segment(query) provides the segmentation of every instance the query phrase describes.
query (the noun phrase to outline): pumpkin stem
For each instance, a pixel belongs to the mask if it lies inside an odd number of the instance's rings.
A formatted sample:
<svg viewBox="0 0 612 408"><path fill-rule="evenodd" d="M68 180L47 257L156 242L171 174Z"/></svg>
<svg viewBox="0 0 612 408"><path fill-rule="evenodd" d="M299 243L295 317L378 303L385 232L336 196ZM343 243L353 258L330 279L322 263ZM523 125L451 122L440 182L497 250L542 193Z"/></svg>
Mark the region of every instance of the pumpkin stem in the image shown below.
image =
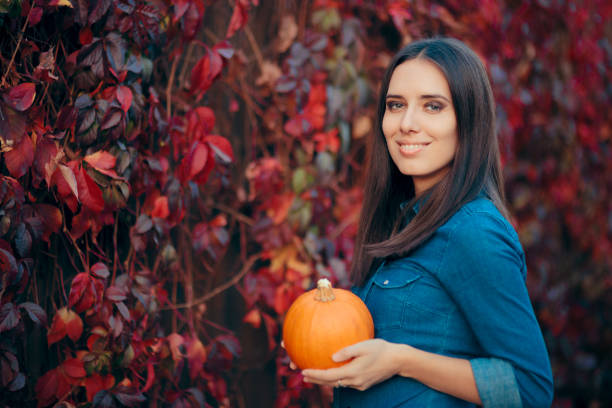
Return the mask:
<svg viewBox="0 0 612 408"><path fill-rule="evenodd" d="M318 280L317 285L317 292L315 296L315 301L328 302L333 301L335 298L332 287L331 283L327 278L323 278Z"/></svg>

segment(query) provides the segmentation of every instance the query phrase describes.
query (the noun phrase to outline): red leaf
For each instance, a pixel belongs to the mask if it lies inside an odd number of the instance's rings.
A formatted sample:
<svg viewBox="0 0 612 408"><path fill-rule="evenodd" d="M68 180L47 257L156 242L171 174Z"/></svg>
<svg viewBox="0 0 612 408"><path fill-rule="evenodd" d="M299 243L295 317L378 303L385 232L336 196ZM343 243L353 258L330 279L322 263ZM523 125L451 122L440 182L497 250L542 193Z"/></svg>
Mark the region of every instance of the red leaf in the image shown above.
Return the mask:
<svg viewBox="0 0 612 408"><path fill-rule="evenodd" d="M5 158L5 163L11 175L15 178L19 178L26 174L26 173L33 163L34 155L34 146L31 139L27 134L22 139L20 143L15 146L12 150L8 151L4 154Z"/></svg>
<svg viewBox="0 0 612 408"><path fill-rule="evenodd" d="M79 33L79 43L82 45L86 45L91 43L93 39L93 34L90 28L91 27L84 27Z"/></svg>
<svg viewBox="0 0 612 408"><path fill-rule="evenodd" d="M133 97L132 91L129 87L121 85L117 87L116 95L119 102L123 111L127 112L131 105Z"/></svg>
<svg viewBox="0 0 612 408"><path fill-rule="evenodd" d="M340 140L338 137L338 130L339 129L335 128L327 132L321 132L317 133L312 137L315 142L315 151L320 152L327 150L333 153L337 153L339 149L340 145Z"/></svg>
<svg viewBox="0 0 612 408"><path fill-rule="evenodd" d="M175 363L183 359L183 354L180 347L184 344L184 339L181 335L176 333L173 333L169 335L168 334L167 339L172 356Z"/></svg>
<svg viewBox="0 0 612 408"><path fill-rule="evenodd" d="M92 402L95 395L100 391L104 389L103 384L102 377L98 373L94 373L89 377L88 377L83 380L83 384L86 389L86 397L88 402Z"/></svg>
<svg viewBox="0 0 612 408"><path fill-rule="evenodd" d="M0 116L3 120L0 120L0 140L7 145L11 147L15 144L20 142L26 131L26 116L7 106L0 102Z"/></svg>
<svg viewBox="0 0 612 408"><path fill-rule="evenodd" d="M189 365L189 371L190 377L193 381L202 371L207 356L206 349L198 338L193 338L189 343L187 347L187 358Z"/></svg>
<svg viewBox="0 0 612 408"><path fill-rule="evenodd" d="M205 10L203 1L190 1L190 4L187 10L183 16L183 35L184 39L188 41L194 38L194 37L198 31L203 20L204 8Z"/></svg>
<svg viewBox="0 0 612 408"><path fill-rule="evenodd" d="M38 176L44 178L49 188L52 186L51 181L58 164L64 155L64 152L58 148L55 141L44 136L37 141L36 150L33 165Z"/></svg>
<svg viewBox="0 0 612 408"><path fill-rule="evenodd" d="M195 142L189 154L185 156L181 162L181 166L183 170L184 178L185 181L193 179L197 174L201 172L204 168L208 159L208 149L206 145L199 142Z"/></svg>
<svg viewBox="0 0 612 408"><path fill-rule="evenodd" d="M165 196L161 196L156 198L154 203L154 207L151 213L151 217L165 219L169 216L168 198Z"/></svg>
<svg viewBox="0 0 612 408"><path fill-rule="evenodd" d="M55 398L55 394L58 387L58 374L56 369L54 369L49 371L39 378L36 384L35 389L36 395L38 402L39 406L45 406L50 404Z"/></svg>
<svg viewBox="0 0 612 408"><path fill-rule="evenodd" d="M266 313L262 313L264 319L264 323L266 328L269 348L270 352L275 349L277 345L276 340L278 332L278 325L275 319Z"/></svg>
<svg viewBox="0 0 612 408"><path fill-rule="evenodd" d="M67 105L62 108L59 113L57 118L56 125L57 130L65 130L71 128L76 122L78 115L78 111L74 105Z"/></svg>
<svg viewBox="0 0 612 408"><path fill-rule="evenodd" d="M81 319L75 312L71 310L67 310L66 313L65 322L66 332L69 338L75 343L81 336L83 329L83 324Z"/></svg>
<svg viewBox="0 0 612 408"><path fill-rule="evenodd" d="M218 52L207 47L207 51L201 59L196 64L192 71L191 80L191 92L196 95L196 101L200 100L208 89L219 75L223 67L223 60Z"/></svg>
<svg viewBox="0 0 612 408"><path fill-rule="evenodd" d="M113 169L116 163L116 157L105 151L101 150L92 154L85 156L84 160L93 167L97 170L101 171Z"/></svg>
<svg viewBox="0 0 612 408"><path fill-rule="evenodd" d="M86 389L87 401L92 402L94 397L98 392L103 390L107 390L113 387L115 383L115 378L110 374L105 375L104 377L97 373L93 373L91 376L84 379L83 383Z"/></svg>
<svg viewBox="0 0 612 408"><path fill-rule="evenodd" d="M215 118L214 111L207 107L197 107L187 113L186 117L187 119L187 124L185 134L186 137L189 142L197 140L203 140L204 136L208 135L212 130L215 124Z"/></svg>
<svg viewBox="0 0 612 408"><path fill-rule="evenodd" d="M34 101L36 94L35 83L22 83L10 89L9 92L3 95L5 102L13 108L18 111L23 111L27 110L31 106Z"/></svg>
<svg viewBox="0 0 612 408"><path fill-rule="evenodd" d="M4 280L6 276L6 284L10 285L17 284L20 279L18 266L15 258L13 255L8 244L6 249L0 247L0 272ZM0 240L0 243L5 243L5 241ZM5 284L2 285L5 287Z"/></svg>
<svg viewBox="0 0 612 408"><path fill-rule="evenodd" d="M285 132L294 137L298 137L308 133L312 131L313 129L311 122L306 119L301 115L299 115L286 122L284 128Z"/></svg>
<svg viewBox="0 0 612 408"><path fill-rule="evenodd" d="M31 11L29 23L30 26L33 26L39 23L42 17L43 13L43 9L40 7L33 7Z"/></svg>
<svg viewBox="0 0 612 408"><path fill-rule="evenodd" d="M83 328L83 324L81 319L75 312L64 307L58 310L55 315L51 326L47 333L48 346L62 339L67 335L74 341L77 341L81 336Z"/></svg>
<svg viewBox="0 0 612 408"><path fill-rule="evenodd" d="M58 311L54 317L50 328L47 333L47 341L49 346L57 342L62 339L66 336L66 329L64 321L60 315Z"/></svg>
<svg viewBox="0 0 612 408"><path fill-rule="evenodd" d="M72 218L72 227L70 233L74 239L78 239L93 226L94 222L91 212L91 211L84 209L81 211Z"/></svg>
<svg viewBox="0 0 612 408"><path fill-rule="evenodd" d="M292 204L295 198L295 194L290 191L285 193L272 195L268 202L266 206L267 210L267 214L274 222L274 224L279 225L286 219Z"/></svg>
<svg viewBox="0 0 612 408"><path fill-rule="evenodd" d="M289 307L294 299L293 293L290 288L289 284L285 283L277 287L275 292L274 307L275 311L280 315L287 311Z"/></svg>
<svg viewBox="0 0 612 408"><path fill-rule="evenodd" d="M251 324L254 328L259 328L261 324L262 319L260 311L256 308L255 308L248 312L243 319L243 322Z"/></svg>
<svg viewBox="0 0 612 408"><path fill-rule="evenodd" d="M226 38L229 38L234 35L235 32L243 27L247 23L248 17L248 11L246 6L240 1L236 1L232 16L227 31Z"/></svg>
<svg viewBox="0 0 612 408"><path fill-rule="evenodd" d="M77 200L79 196L77 181L73 170L69 167L62 164L58 164L57 169L53 176L52 185L56 185L58 189L59 194L63 197L73 195Z"/></svg>
<svg viewBox="0 0 612 408"><path fill-rule="evenodd" d="M153 384L155 379L155 371L153 365L153 364L150 360L147 364L147 379L145 384L142 390L140 391L144 392L147 392Z"/></svg>
<svg viewBox="0 0 612 408"><path fill-rule="evenodd" d="M40 215L44 228L42 234L42 239L49 243L50 234L54 233L58 233L62 225L62 215L58 207L52 205L46 204L33 204L36 213Z"/></svg>
<svg viewBox="0 0 612 408"><path fill-rule="evenodd" d="M79 166L77 162L71 162L69 163L74 173L77 181L79 201L85 206L95 212L101 212L104 208L104 202L101 189L92 178L88 175L83 166Z"/></svg>
<svg viewBox="0 0 612 408"><path fill-rule="evenodd" d="M90 308L95 303L95 289L93 285L92 279L89 273L83 272L77 274L74 279L73 279L69 296L69 300L68 307L75 307L76 312L82 312Z"/></svg>
<svg viewBox="0 0 612 408"><path fill-rule="evenodd" d="M71 358L64 361L61 365L62 369L67 376L71 377L71 380L78 379L86 376L86 371L85 371L83 362L77 358Z"/></svg>
<svg viewBox="0 0 612 408"><path fill-rule="evenodd" d="M105 264L99 262L95 264L90 268L90 272L95 276L99 278L105 279L109 277L110 276L110 272L108 268Z"/></svg>
<svg viewBox="0 0 612 408"><path fill-rule="evenodd" d="M210 227L223 227L227 225L227 219L225 215L223 214L219 214L210 221L209 224Z"/></svg>
<svg viewBox="0 0 612 408"><path fill-rule="evenodd" d="M227 163L231 163L234 158L233 150L231 145L229 141L224 137L216 135L209 135L204 138L204 142L208 143L215 153L223 162Z"/></svg>
<svg viewBox="0 0 612 408"><path fill-rule="evenodd" d="M190 5L190 1L188 0L175 0L173 6L174 4L174 10L173 23L176 23L185 13L189 7Z"/></svg>

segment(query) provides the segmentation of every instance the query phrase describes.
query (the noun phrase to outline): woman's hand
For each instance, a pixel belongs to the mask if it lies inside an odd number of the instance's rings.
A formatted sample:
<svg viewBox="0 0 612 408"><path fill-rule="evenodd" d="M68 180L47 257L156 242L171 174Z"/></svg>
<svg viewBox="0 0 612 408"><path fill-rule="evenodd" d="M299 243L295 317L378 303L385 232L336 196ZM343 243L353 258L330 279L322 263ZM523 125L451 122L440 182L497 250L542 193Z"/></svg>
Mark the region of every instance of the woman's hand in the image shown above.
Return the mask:
<svg viewBox="0 0 612 408"><path fill-rule="evenodd" d="M289 360L289 365L292 370L296 370L298 367L292 362L294 361ZM285 349L284 342L285 341L281 340L281 344L280 344L283 349Z"/></svg>
<svg viewBox="0 0 612 408"><path fill-rule="evenodd" d="M400 371L402 360L398 358L398 345L381 339L371 339L347 347L335 353L332 358L336 363L352 359L350 362L340 367L323 370L313 369L302 370L304 381L323 385L347 387L364 390L391 377Z"/></svg>

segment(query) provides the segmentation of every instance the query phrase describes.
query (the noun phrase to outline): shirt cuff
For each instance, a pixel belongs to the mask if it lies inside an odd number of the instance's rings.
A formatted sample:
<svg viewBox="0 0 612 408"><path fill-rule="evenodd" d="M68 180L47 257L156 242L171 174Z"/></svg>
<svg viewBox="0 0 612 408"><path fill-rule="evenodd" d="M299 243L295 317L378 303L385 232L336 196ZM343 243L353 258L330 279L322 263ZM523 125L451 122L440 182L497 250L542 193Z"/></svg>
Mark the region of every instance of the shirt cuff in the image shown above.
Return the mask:
<svg viewBox="0 0 612 408"><path fill-rule="evenodd" d="M478 391L484 408L518 408L522 407L522 403L517 383L512 365L506 361L495 358L477 358L470 361Z"/></svg>

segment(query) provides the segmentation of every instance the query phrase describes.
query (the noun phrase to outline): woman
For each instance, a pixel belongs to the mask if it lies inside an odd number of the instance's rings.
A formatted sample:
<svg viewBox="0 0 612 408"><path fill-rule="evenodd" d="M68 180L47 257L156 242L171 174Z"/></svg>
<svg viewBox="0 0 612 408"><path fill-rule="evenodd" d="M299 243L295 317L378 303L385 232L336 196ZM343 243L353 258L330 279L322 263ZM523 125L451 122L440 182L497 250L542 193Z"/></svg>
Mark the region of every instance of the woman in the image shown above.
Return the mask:
<svg viewBox="0 0 612 408"><path fill-rule="evenodd" d="M524 254L516 233L507 219L495 126L494 100L485 70L477 56L461 42L453 39L430 39L409 44L394 57L383 79L378 110L378 130L371 147L362 213L351 274L356 285L353 289L366 303L374 318L375 338L340 350L332 357L337 361L353 360L339 368L303 371L304 381L335 386L334 407L470 407L476 404L488 407L548 407L552 399L552 376L546 348L525 287L526 268Z"/></svg>

